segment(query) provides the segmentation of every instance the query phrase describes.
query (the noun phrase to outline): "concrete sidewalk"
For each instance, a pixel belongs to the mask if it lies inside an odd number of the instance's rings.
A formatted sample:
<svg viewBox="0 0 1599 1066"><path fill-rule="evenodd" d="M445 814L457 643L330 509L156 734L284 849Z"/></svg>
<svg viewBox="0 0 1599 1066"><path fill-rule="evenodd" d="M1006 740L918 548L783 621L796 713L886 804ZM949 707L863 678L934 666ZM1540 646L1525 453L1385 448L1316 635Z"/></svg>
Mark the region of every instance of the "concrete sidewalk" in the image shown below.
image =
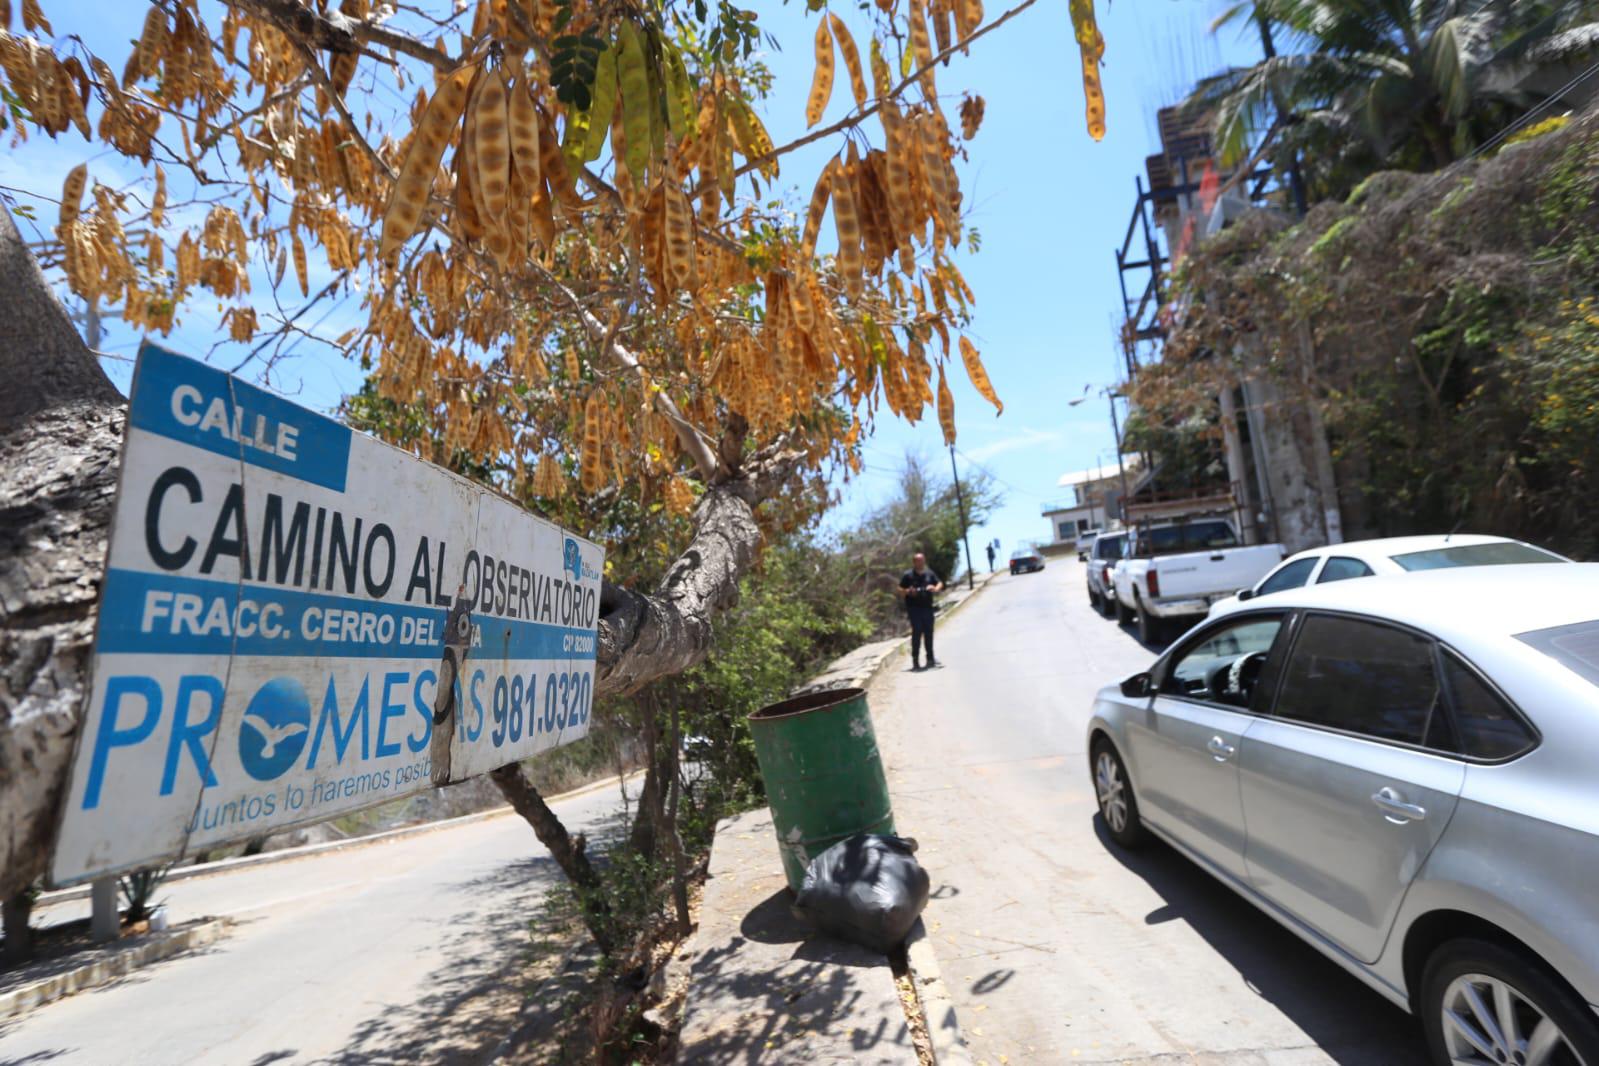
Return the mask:
<svg viewBox="0 0 1599 1066"><path fill-rule="evenodd" d="M914 1064L918 1061L889 962L883 955L814 933L793 915L770 814L763 809L728 819L718 826L690 967L690 989L682 1024L679 1063L823 1063Z"/></svg>
<svg viewBox="0 0 1599 1066"><path fill-rule="evenodd" d="M823 1063L914 1064L919 1062L894 974L885 956L817 934L793 915L770 812L761 808L723 821L717 826L696 936L687 955L690 985L681 1028L679 1063ZM957 1022L928 941L919 923L910 943L910 968L928 1025L936 1060L949 1063L967 1062ZM863 646L831 664L797 692L864 686L887 664L897 660L907 641L899 638ZM963 583L945 595L939 617L942 623L995 575L978 574L972 591ZM915 826L903 825L901 830L915 837Z"/></svg>

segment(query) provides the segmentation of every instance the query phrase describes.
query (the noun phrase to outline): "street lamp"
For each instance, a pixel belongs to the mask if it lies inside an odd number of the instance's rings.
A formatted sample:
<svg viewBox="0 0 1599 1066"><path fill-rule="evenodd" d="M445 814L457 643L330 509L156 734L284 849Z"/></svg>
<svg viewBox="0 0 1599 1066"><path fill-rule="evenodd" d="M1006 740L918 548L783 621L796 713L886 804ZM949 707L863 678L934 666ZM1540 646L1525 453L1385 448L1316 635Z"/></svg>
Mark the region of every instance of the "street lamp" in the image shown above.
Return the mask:
<svg viewBox="0 0 1599 1066"><path fill-rule="evenodd" d="M1119 420L1115 404L1117 398L1126 398L1120 386L1105 386L1097 390L1100 395L1104 395L1109 403L1110 414L1115 442L1122 504L1119 509L1125 514L1125 503L1128 493L1122 454ZM1078 406L1087 400L1093 387L1087 385L1082 396L1067 401L1068 406ZM1107 522L1109 516L1107 508Z"/></svg>

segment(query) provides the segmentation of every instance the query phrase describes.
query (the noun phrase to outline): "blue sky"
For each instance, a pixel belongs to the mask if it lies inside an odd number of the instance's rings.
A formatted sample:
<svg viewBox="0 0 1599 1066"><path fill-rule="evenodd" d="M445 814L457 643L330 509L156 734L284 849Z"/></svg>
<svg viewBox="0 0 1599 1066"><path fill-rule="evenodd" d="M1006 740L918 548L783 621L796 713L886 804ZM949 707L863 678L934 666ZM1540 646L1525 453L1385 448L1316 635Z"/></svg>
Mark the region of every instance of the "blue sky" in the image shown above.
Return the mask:
<svg viewBox="0 0 1599 1066"><path fill-rule="evenodd" d="M1226 62L1250 62L1259 45L1228 30L1213 38L1207 27L1220 5L1214 0L1101 0L1099 17L1107 42L1103 73L1110 131L1097 145L1085 132L1079 63L1064 0L1037 4L975 45L971 54L938 71L939 89L952 125L962 92L976 92L986 100L986 118L960 168L970 223L981 232L981 251L958 260L978 299L971 334L1006 407L1001 417L969 386L957 360L950 381L955 394L962 469L977 462L998 480L1007 500L985 527L972 530L973 550L998 537L1004 552L1047 534L1040 505L1067 495L1055 485L1060 473L1114 460L1106 403L1094 393L1117 379L1119 360L1114 341L1120 299L1112 250L1119 245L1133 206L1133 184L1147 154L1158 147L1153 111L1180 98L1191 81ZM779 85L763 116L778 145L804 132L803 107L813 63L810 44L816 17L796 2L758 5L760 24L786 46L767 55ZM55 195L68 168L88 158L92 175L110 183L137 174L125 161L69 132L56 142L36 133L27 144L0 155L0 189L28 204L18 189ZM917 450L943 470L948 460L932 413L915 427L884 418L866 447L864 474L840 486L841 504L828 524L844 524L888 495L904 452ZM278 362L264 384L317 409L330 410L361 381L359 367L320 351ZM44 3L59 32L81 32L90 47L120 63L143 18L143 4ZM217 343L220 308L194 305L167 346L230 368L243 356L237 346ZM784 159L782 178L802 205L816 174L841 142L804 149ZM126 389L138 338L111 322L104 345L112 378ZM362 319L352 299L318 327L329 338ZM841 73L826 121L843 116L850 96ZM834 5L865 44L865 18L853 7ZM54 204L39 204L39 218L54 221ZM1005 9L991 2L990 17Z"/></svg>

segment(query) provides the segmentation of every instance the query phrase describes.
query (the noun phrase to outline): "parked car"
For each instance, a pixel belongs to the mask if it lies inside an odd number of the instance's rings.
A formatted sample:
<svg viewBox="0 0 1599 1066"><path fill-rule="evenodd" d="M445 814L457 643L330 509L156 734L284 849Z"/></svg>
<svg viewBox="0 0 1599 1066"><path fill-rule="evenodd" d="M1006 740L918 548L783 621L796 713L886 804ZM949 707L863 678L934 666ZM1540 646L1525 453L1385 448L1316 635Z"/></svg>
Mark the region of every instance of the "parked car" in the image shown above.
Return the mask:
<svg viewBox="0 0 1599 1066"><path fill-rule="evenodd" d="M1117 619L1121 622L1136 620L1140 641L1152 643L1177 622L1186 625L1205 616L1213 603L1255 583L1283 558L1285 551L1279 544L1242 546L1232 524L1225 518L1203 518L1133 529L1123 560L1112 571Z"/></svg>
<svg viewBox="0 0 1599 1066"><path fill-rule="evenodd" d="M1083 531L1077 535L1075 543L1079 561L1086 561L1095 538L1102 532L1096 528Z"/></svg>
<svg viewBox="0 0 1599 1066"><path fill-rule="evenodd" d="M1113 613L1113 592L1111 578L1111 570L1122 557L1127 537L1126 531L1100 532L1089 549L1087 563L1087 583L1088 597L1092 606L1102 614L1109 615Z"/></svg>
<svg viewBox="0 0 1599 1066"><path fill-rule="evenodd" d="M1149 833L1167 842L1379 993L1421 1018L1435 1063L1599 1063L1599 899L1592 887L1599 864L1599 565L1471 567L1288 590L1201 624L1159 658L1152 669L1101 691L1088 726L1089 761L1105 829L1117 846L1135 846Z"/></svg>
<svg viewBox="0 0 1599 1066"><path fill-rule="evenodd" d="M1013 552L1009 558L1010 571L1012 575L1024 572L1040 571L1045 568L1045 561L1043 557L1035 548L1023 548Z"/></svg>
<svg viewBox="0 0 1599 1066"><path fill-rule="evenodd" d="M1502 537L1474 534L1395 537L1334 544L1299 552L1285 560L1251 588L1213 604L1210 612L1213 617L1236 608L1241 602L1289 589L1356 578L1452 567L1567 562L1572 560L1533 545Z"/></svg>

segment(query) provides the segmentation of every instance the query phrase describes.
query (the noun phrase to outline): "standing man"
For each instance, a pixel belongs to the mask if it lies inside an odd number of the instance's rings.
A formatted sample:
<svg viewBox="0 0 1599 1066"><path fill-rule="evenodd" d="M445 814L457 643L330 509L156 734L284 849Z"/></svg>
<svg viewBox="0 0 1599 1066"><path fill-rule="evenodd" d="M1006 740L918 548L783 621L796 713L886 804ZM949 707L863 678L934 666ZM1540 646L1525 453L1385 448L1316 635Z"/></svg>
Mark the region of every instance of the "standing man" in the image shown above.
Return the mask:
<svg viewBox="0 0 1599 1066"><path fill-rule="evenodd" d="M987 554L991 572L995 569L996 555L996 546L991 542L987 547Z"/></svg>
<svg viewBox="0 0 1599 1066"><path fill-rule="evenodd" d="M944 590L944 583L926 564L925 554L918 553L914 556L912 569L904 572L896 593L904 601L912 632L913 670L921 670L920 649L925 641L928 668L938 666L933 649L934 610L933 595Z"/></svg>

